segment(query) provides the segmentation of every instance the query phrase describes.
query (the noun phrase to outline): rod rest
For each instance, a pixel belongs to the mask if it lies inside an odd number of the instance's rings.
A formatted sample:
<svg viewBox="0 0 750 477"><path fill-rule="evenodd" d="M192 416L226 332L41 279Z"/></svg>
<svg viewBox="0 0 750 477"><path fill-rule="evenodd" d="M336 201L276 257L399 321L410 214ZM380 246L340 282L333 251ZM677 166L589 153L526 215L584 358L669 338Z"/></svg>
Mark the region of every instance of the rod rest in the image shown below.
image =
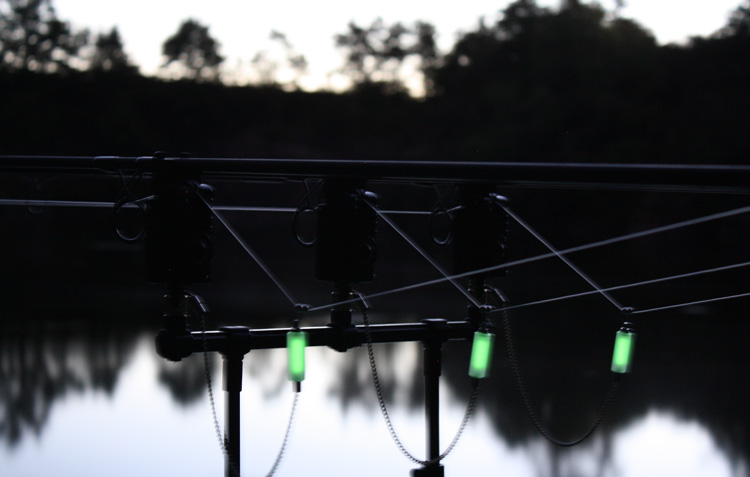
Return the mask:
<svg viewBox="0 0 750 477"><path fill-rule="evenodd" d="M193 352L194 345L191 333L186 330L180 331L165 328L160 330L155 337L155 347L158 355L170 361L179 362L183 358L190 356Z"/></svg>
<svg viewBox="0 0 750 477"><path fill-rule="evenodd" d="M347 325L342 325L335 321L333 321L326 326L331 329L332 333L326 345L327 346L339 352L345 352L350 349L361 346L364 341L363 340L362 332L355 326L350 323Z"/></svg>
<svg viewBox="0 0 750 477"><path fill-rule="evenodd" d="M155 339L156 351L163 358L176 362L193 354L205 351L218 352L225 355L236 354L243 355L254 349L278 349L286 347L286 335L294 328L250 329L246 327L223 327L215 331L184 331L165 329L160 330ZM434 342L443 342L451 340L466 340L472 338L478 326L472 321L460 321L426 320L419 323L391 324L378 324L369 326L372 343L383 343L417 341ZM299 329L308 333L308 346L326 346L343 351L360 346L368 341L364 325L357 325L341 330L331 326L307 327Z"/></svg>

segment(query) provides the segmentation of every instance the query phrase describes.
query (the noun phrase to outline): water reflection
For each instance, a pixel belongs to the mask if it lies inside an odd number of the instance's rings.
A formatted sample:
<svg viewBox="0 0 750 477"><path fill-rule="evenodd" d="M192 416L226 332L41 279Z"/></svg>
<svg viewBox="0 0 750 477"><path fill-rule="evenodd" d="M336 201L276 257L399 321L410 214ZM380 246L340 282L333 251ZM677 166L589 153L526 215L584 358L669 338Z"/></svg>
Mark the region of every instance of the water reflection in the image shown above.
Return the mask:
<svg viewBox="0 0 750 477"><path fill-rule="evenodd" d="M69 323L50 321L20 321L13 325L5 324L0 332L0 440L4 440L11 447L17 445L28 431L37 436L42 432L55 403L72 393L79 394L89 390L102 391L109 396L114 392L120 372L132 352L135 334L121 333L104 326L76 326Z"/></svg>
<svg viewBox="0 0 750 477"><path fill-rule="evenodd" d="M724 457L716 442L711 435L699 422L682 419L671 413L653 410L617 433L614 444L613 460L611 464L613 473L632 475L660 474L665 475L726 476L740 475L744 464L739 462L731 463Z"/></svg>
<svg viewBox="0 0 750 477"><path fill-rule="evenodd" d="M173 364L156 357L152 345L153 331L47 321L27 322L22 327L3 324L0 336L0 439L6 442L6 458L0 460L0 475L154 474L156 469L179 475L208 475L221 472L222 461L210 416L202 356L198 355ZM591 440L572 450L553 447L537 435L523 409L501 346L496 354L492 377L483 387L476 416L455 451L445 462L449 474L496 475L499 469L508 475L537 477L687 475L738 476L747 472L747 386L741 375L747 366L736 358L742 327L727 320L712 340L696 340L697 324L706 320L703 315L691 325L689 316L676 316L682 327L673 327L667 318L642 325L635 373L624 384L613 411ZM325 348L309 348L308 373L287 460L281 465L280 476L319 469L329 475L407 475L412 465L398 453L383 424L373 390L365 348L339 353ZM574 437L587 428L599 407L609 376L589 359L610 353L610 343L592 344L585 352L562 354L566 359L550 360L546 352L555 354L561 341L578 347L587 337L552 339L532 330L541 325L551 334L559 332L548 323L518 316L519 357L528 379L529 393L546 426L561 439ZM251 476L267 469L278 449L289 415L291 391L285 376L284 350L252 351L245 359L245 382L243 393L243 451ZM421 348L416 342L374 346L381 379L394 426L411 453L424 454ZM469 393L467 345L451 342L445 347L442 395L442 444L447 445L460 422ZM219 413L222 417L220 360L214 356L209 360ZM92 453L109 456L100 462L89 458ZM115 473L109 466L114 462L122 468ZM62 465L58 459L61 452L68 456ZM680 363L672 356L680 348Z"/></svg>
<svg viewBox="0 0 750 477"><path fill-rule="evenodd" d="M202 356L192 356L177 363L170 362L166 360L160 360L158 363L158 379L159 383L168 389L171 395L176 402L184 406L192 404L200 400L206 391L206 375L205 368ZM209 356L209 363L215 361L215 356ZM209 370L214 366L209 365Z"/></svg>

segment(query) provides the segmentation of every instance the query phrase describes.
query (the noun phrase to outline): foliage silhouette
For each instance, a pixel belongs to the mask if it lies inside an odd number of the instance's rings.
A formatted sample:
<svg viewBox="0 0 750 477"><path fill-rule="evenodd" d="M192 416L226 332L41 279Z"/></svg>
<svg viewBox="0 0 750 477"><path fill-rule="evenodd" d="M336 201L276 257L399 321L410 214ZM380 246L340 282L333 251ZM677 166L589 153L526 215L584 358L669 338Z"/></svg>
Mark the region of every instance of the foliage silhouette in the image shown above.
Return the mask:
<svg viewBox="0 0 750 477"><path fill-rule="evenodd" d="M719 31L716 36L720 38L733 37L743 38L747 41L750 36L750 1L745 0L732 12L726 26Z"/></svg>
<svg viewBox="0 0 750 477"><path fill-rule="evenodd" d="M51 0L2 0L0 4L0 70L11 71L29 71L51 73L58 73L70 70L80 50L88 42L88 32L72 30L70 24L58 19Z"/></svg>
<svg viewBox="0 0 750 477"><path fill-rule="evenodd" d="M386 25L382 19L376 19L369 27L361 27L350 21L348 27L348 33L335 35L336 46L345 51L346 61L342 71L350 77L356 88L364 84L376 84L382 87L384 92L403 92L405 88L402 70L407 57L416 57L419 62L418 68L425 79L425 89L431 89L428 83L437 60L437 53L435 41L435 30L432 25L422 22L416 22L413 28L408 28L400 23Z"/></svg>
<svg viewBox="0 0 750 477"><path fill-rule="evenodd" d="M750 140L747 135L750 73L746 58L749 42L741 29L748 8L740 6L721 31L709 38L694 38L687 46L658 46L652 35L632 20L611 15L595 4L569 3L558 11L541 7L533 0L518 0L507 7L497 22L480 22L475 29L464 34L445 57L438 57L434 47L434 30L426 23L408 27L377 22L365 28L351 23L349 32L340 36L356 86L345 94L286 92L275 84L271 69L264 87L227 87L220 84L192 84L218 77L218 66L203 74L199 61L186 81L168 82L137 76L67 74L67 78L16 73L0 75L0 86L8 92L0 116L0 152L39 154L140 154L161 150L180 150L203 156L332 157L408 159L505 160L693 163L706 162L743 163ZM399 67L409 55L420 61L426 80L426 98L414 99L405 94ZM174 44L190 34L173 37L175 63L190 56ZM186 29L208 37L206 28L194 23ZM274 37L295 56L283 33Z"/></svg>
<svg viewBox="0 0 750 477"><path fill-rule="evenodd" d="M176 33L165 41L162 48L162 53L166 58L164 65L165 69L173 63L179 65L179 77L200 82L218 82L220 78L219 67L225 58L219 54L219 43L208 33L208 27L201 25L198 21L190 19L183 22Z"/></svg>
<svg viewBox="0 0 750 477"><path fill-rule="evenodd" d="M120 74L137 74L137 69L131 62L123 48L123 44L116 26L107 33L97 35L94 45L95 49L90 60L89 70L103 72L108 72Z"/></svg>
<svg viewBox="0 0 750 477"><path fill-rule="evenodd" d="M92 390L112 395L115 390L120 373L134 348L135 334L129 330L115 330L93 325L83 330L69 323L55 325L51 322L33 322L29 320L21 325L4 325L0 334L0 359L5 364L0 371L0 439L9 447L17 446L28 432L39 437L51 416L53 405L71 394ZM83 357L80 361L75 357Z"/></svg>
<svg viewBox="0 0 750 477"><path fill-rule="evenodd" d="M750 98L748 3L743 2L720 32L708 38L695 38L685 46L658 46L651 34L631 19L609 17L600 7L571 2L558 11L540 7L532 0L518 0L506 8L495 24L482 23L462 37L441 62L428 24L421 27L421 69L433 83L424 87L431 94L421 102L383 87L373 67L395 68L415 46L407 42L408 33L381 24L375 48L364 40L375 38L364 28L350 25L348 49L359 87L345 94L284 92L277 88L229 87L194 82L219 80L217 43L214 70L201 70L207 61L194 63L188 80L168 83L135 75L86 75L68 71L75 56L59 45L28 58L24 44L7 44L3 23L1 88L5 93L0 111L0 154L145 154L158 150L182 150L205 156L328 157L407 159L584 161L617 162L688 162L747 163ZM678 315L671 321L648 322L645 334L660 343L647 344L641 357L665 358L666 363L640 374L625 405L614 414L614 427L623 427L648 411L650 406L673 409L692 420L700 418L735 461L750 455L743 416L747 392L722 363L742 363L741 322L721 324L720 339L706 340L705 317L689 321ZM0 438L17 444L23 429L42 429L52 402L84 385L111 392L128 354L123 347L112 360L98 346L85 349L91 363L102 367L89 370L83 385L72 371L54 376L40 364L50 360L20 352L24 340L4 329L0 353L14 366L3 368L2 401L10 404L0 420ZM575 434L577 420L599 404L600 393L582 396L570 389L595 389L602 375L577 373L566 383L550 363L526 359L530 376L539 372L550 378L532 384L531 392L543 402L563 403L564 412L552 412L551 424ZM506 398L483 404L506 439L514 445L529 441L533 435L519 404ZM201 389L199 366L182 374L161 374L161 380L189 402ZM466 369L456 360L446 359L446 381L463 390ZM503 356L498 353L492 384L506 390ZM54 251L40 246L27 255L47 268ZM364 390L345 379L340 395L344 405ZM81 345L57 339L56 361ZM521 341L541 329L531 320L518 327ZM10 5L35 5L39 12L53 12L48 1L6 2ZM701 345L683 350L658 346L672 340ZM25 331L28 348L48 346L47 342ZM181 52L174 61L189 69L190 53ZM50 23L51 13L43 13L37 21ZM1 21L10 22L10 10L4 9ZM28 237L45 236L41 227ZM65 44L73 33L56 37ZM110 335L95 337L112 345ZM352 375L355 367L346 367L341 374ZM550 386L564 391L550 397ZM63 73L68 75L39 75L31 72ZM548 341L563 344L559 334ZM574 326L578 337L586 326ZM37 299L37 288L27 296Z"/></svg>
<svg viewBox="0 0 750 477"><path fill-rule="evenodd" d="M308 69L308 63L304 55L297 52L284 33L273 30L270 35L271 40L276 41L280 44L284 52L286 62L293 73L293 78L290 84L293 89L299 89L301 79L306 73Z"/></svg>
<svg viewBox="0 0 750 477"><path fill-rule="evenodd" d="M642 155L632 140L649 138L645 132L651 126L654 95L652 89L657 68L655 60L658 49L655 40L634 22L622 19L606 22L602 8L571 2L558 12L540 8L531 0L518 0L507 7L500 21L490 26L481 24L477 31L465 35L446 58L444 66L436 73L436 84L446 100L447 116L456 114L455 129L458 135L473 136L467 148L456 150L455 154L470 155L482 160L511 157L515 159L547 158L564 161L631 160Z"/></svg>

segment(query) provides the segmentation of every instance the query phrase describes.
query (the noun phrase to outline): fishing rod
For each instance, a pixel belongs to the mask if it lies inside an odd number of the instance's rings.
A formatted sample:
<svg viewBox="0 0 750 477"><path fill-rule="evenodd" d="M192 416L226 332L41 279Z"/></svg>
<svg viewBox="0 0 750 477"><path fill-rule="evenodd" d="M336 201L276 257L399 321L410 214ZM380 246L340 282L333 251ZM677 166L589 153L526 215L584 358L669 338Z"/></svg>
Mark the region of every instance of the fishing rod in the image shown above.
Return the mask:
<svg viewBox="0 0 750 477"><path fill-rule="evenodd" d="M653 164L641 163L613 164L579 163L527 162L420 161L316 159L212 158L202 158L157 153L151 156L128 157L112 156L34 156L12 155L0 156L0 171L48 172L55 173L136 171L149 174L167 171L186 174L199 174L204 177L225 177L243 179L283 179L288 180L352 178L375 181L449 183L490 183L498 185L532 187L581 188L747 192L750 188L750 166L734 165Z"/></svg>
<svg viewBox="0 0 750 477"><path fill-rule="evenodd" d="M114 207L140 207L145 215L147 272L149 281L165 284L164 327L156 339L157 351L165 358L176 362L194 353L218 352L223 358L227 410L225 434L219 439L225 452L225 476L240 475L239 414L243 356L254 349L287 348L290 356L290 376L298 393L304 374L304 347L325 346L341 352L366 344L380 407L394 442L407 457L421 466L412 475L443 477L441 461L454 446L475 406L476 385L457 436L442 455L439 448L438 384L442 346L446 341L475 339L477 361L472 350L470 374L474 382L487 376L494 336L488 315L494 311L507 312L505 297L487 283L515 264L504 259L510 217L549 249L549 253L528 259L524 263L556 256L622 313L634 313L630 307L623 306L565 255L585 247L558 250L526 223L494 192L495 186L661 190L747 192L750 187L750 166L700 165L436 162L430 161L193 158L156 152L153 156L127 157L105 156L0 156L0 173L119 173L125 186ZM330 304L315 308L299 303L263 260L220 213L227 208L213 205L213 188L202 181L208 177L242 180L321 180L320 203L308 209L315 212L317 237L306 245L315 247L315 278L333 284ZM266 330L224 326L217 331L190 331L188 324L198 298L188 290L191 285L210 281L213 246L211 235L215 218L229 231L287 299L298 314L291 327ZM450 322L441 318L418 323L369 325L366 298L354 291L356 283L372 281L378 250L375 238L378 218L415 248L443 277L433 282L451 282L470 302L465 320ZM421 460L408 453L394 432L382 395L372 350L373 342L422 341L424 348L427 459ZM453 270L445 271L378 207L378 196L366 189L370 181L413 183L455 184L457 206L432 212L449 218L450 240L436 240L453 248ZM616 374L629 373L635 333L625 324L619 332L611 370ZM576 444L590 435L606 413L614 390L611 386L597 420L582 438L569 443L556 441L541 426L528 401L516 359L512 358L514 374L530 416L542 435L560 445ZM135 199L122 173L152 176L153 196ZM316 309L330 309L330 323L323 327L300 327L300 316ZM647 232L651 233L699 223L697 219ZM631 235L585 246L589 248L636 237ZM504 318L509 354L513 350L508 319ZM352 313L359 308L364 325L353 324ZM470 279L467 289L457 282L462 277ZM703 221L730 215L726 213L699 219ZM734 215L748 211L744 208L730 212ZM103 203L91 203L86 205L101 208ZM12 205L31 205L20 200Z"/></svg>

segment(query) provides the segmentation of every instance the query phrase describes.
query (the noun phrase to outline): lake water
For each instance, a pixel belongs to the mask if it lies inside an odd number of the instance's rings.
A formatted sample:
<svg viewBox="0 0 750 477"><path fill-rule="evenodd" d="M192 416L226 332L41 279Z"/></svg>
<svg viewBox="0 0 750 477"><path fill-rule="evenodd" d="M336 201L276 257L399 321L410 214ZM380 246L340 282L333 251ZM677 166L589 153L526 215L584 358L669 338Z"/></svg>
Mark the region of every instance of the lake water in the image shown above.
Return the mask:
<svg viewBox="0 0 750 477"><path fill-rule="evenodd" d="M0 323L0 476L147 475L213 476L223 473L223 458L214 428L201 355L170 364L156 355L152 341L160 325L162 288L144 284L140 262L142 249L112 239L107 211L89 210L3 208L0 212L6 225L2 319ZM444 461L447 475L562 477L696 476L745 477L750 471L748 393L747 298L741 298L631 316L639 335L633 374L623 378L612 410L591 438L576 448L559 448L547 442L534 430L512 377L499 318L495 323L498 339L491 377L482 385L477 410L455 450ZM566 441L584 433L596 417L608 386L612 340L624 318L602 296L585 296L511 311L513 336L532 406L551 433ZM415 466L398 452L380 415L364 347L341 353L325 348L307 348L308 367L287 452L276 475L406 475ZM513 191L517 211L560 249L746 205L741 197L720 197L713 202L683 197L607 193L592 201L588 192ZM580 253L570 257L605 287L748 261L748 217L739 217ZM284 350L253 351L245 357L242 399L242 475L264 475L273 463L287 427L292 401ZM289 305L225 232L217 230L213 283L196 287L214 311L209 328L231 323L259 327L291 325ZM424 417L420 343L374 345L390 415L401 440L413 454L424 456ZM312 281L312 256L289 238L288 220L226 213L302 302L326 303L329 285ZM612 293L620 302L643 309L748 292L747 269L738 269ZM374 300L373 323L415 322L428 317L463 319L463 297L449 286L436 286ZM587 284L560 262L546 261L512 269L499 283L515 305L588 290ZM452 342L445 345L441 386L441 446L449 443L462 418L470 391L467 343ZM437 276L381 223L379 280L360 286L365 294ZM541 253L546 249L516 227L511 238L513 260ZM218 418L223 427L220 359L209 357ZM327 324L326 314L305 316L303 326ZM424 223L400 221L416 237ZM442 261L446 253L422 240L423 246Z"/></svg>
<svg viewBox="0 0 750 477"><path fill-rule="evenodd" d="M213 424L200 355L175 364L155 356L151 332L99 334L80 329L76 332L56 330L37 334L29 343L21 336L12 340L20 349L3 340L3 444L0 471L3 476L76 475L222 475L223 461ZM680 377L691 376L690 384L674 377L664 379L661 392L649 393L649 375L670 372L668 363L652 364L639 357L635 374L622 383L623 390L613 410L593 437L574 449L559 449L536 435L518 403L518 394L507 378L509 371L504 359L498 359L493 373L500 376L482 389L478 409L455 450L444 462L448 475L496 475L499 471L512 476L742 476L747 469L747 455L741 445L747 429L747 411L738 409L735 422L702 413L731 414L730 410L712 409L725 400L700 387L726 380L742 387L741 376L704 377L699 370L678 373ZM406 475L413 466L398 451L389 436L378 409L364 348L342 354L324 348L309 348L308 368L286 456L278 471L278 476L313 472L328 475ZM242 441L243 475L266 475L281 444L291 408L292 390L285 376L285 351L252 351L246 358L242 406ZM376 345L375 349L393 423L407 448L422 457L424 440L420 377L421 350L419 344ZM469 392L468 379L457 369L467 366L466 346L447 344L445 360L460 363L447 367L441 397L441 443L447 444L461 421ZM565 427L548 420L550 431L561 436L585 431L597 407L592 408L573 406ZM533 390L548 386L548 395L536 401L541 415L567 411L551 396L561 392L559 381L535 373ZM586 400L601 398L607 381L602 375L585 380L590 389L562 388ZM212 359L213 385L220 420L223 406L218 359ZM564 374L569 367L556 363L543 365ZM671 394L674 402L660 402L660 393ZM733 405L743 405L738 395Z"/></svg>

